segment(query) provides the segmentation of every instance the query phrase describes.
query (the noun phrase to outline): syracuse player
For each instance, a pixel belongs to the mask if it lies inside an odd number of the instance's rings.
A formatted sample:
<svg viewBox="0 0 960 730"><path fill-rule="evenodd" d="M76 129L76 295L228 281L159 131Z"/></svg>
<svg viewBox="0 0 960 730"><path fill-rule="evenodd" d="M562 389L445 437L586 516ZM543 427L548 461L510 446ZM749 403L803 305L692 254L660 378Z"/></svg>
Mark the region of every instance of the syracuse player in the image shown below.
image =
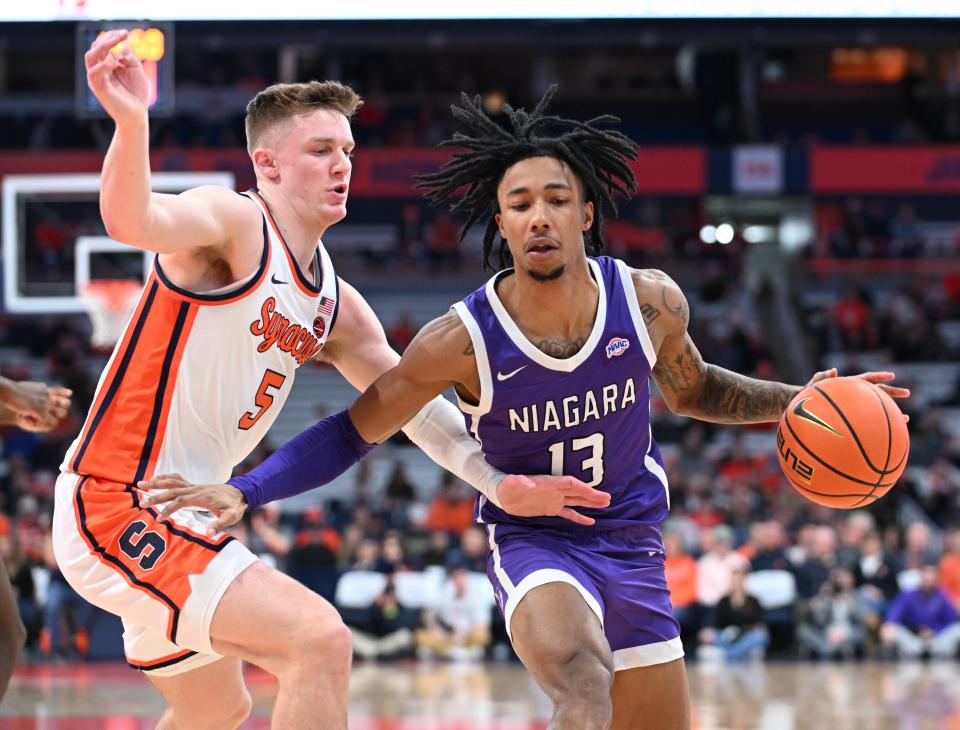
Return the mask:
<svg viewBox="0 0 960 730"><path fill-rule="evenodd" d="M241 678L241 659L258 664L280 680L272 726L279 728L346 728L347 685L351 656L350 635L333 607L295 581L261 563L240 543L223 533L210 535L208 515L186 510L166 517L143 504L134 484L163 472L178 472L196 482L222 482L262 438L289 393L296 368L321 351L355 387L364 388L398 362L370 308L353 288L338 279L319 237L345 215L354 143L348 120L361 103L354 91L336 82L276 85L261 92L248 104L245 130L259 189L243 195L211 185L171 196L151 192L148 144L147 84L143 69L128 47L115 51L128 32L105 32L85 55L88 84L117 125L101 176L101 214L110 237L159 254L138 304L103 373L86 424L65 457L57 487L53 531L55 555L65 577L84 598L124 619L127 662L146 673L170 704L159 728L226 728L238 726L249 713L250 699ZM603 506L609 498L570 478L509 477L487 465L452 405L439 398L406 426L411 438L435 459L516 514L559 514L586 523L570 506ZM342 470L360 455L329 453L315 470Z"/></svg>

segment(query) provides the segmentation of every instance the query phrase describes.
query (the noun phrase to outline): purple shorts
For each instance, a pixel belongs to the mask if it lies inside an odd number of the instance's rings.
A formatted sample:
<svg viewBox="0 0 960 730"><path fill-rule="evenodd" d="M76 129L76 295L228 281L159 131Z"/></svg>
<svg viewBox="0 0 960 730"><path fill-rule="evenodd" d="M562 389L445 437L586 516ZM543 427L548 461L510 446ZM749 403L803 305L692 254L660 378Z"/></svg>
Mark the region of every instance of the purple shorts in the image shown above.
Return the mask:
<svg viewBox="0 0 960 730"><path fill-rule="evenodd" d="M522 598L532 589L551 582L565 582L576 588L600 620L612 651L616 671L669 662L683 656L679 626L673 615L664 572L664 557L659 528L655 524L613 529L572 529L566 532L501 524L487 526L489 547L488 574L509 635L512 615Z"/></svg>

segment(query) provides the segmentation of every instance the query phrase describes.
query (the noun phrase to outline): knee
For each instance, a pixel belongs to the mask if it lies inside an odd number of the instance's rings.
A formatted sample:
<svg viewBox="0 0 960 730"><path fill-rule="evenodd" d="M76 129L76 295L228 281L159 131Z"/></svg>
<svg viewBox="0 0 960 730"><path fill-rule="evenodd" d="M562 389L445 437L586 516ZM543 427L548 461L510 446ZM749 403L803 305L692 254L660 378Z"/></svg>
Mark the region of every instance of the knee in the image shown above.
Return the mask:
<svg viewBox="0 0 960 730"><path fill-rule="evenodd" d="M597 719L597 726L605 726L612 715L611 689L614 676L612 658L587 649L575 649L555 664L554 669L550 674L555 679L550 688L554 701L558 708L577 709L578 714L586 713Z"/></svg>
<svg viewBox="0 0 960 730"><path fill-rule="evenodd" d="M303 633L294 641L296 655L313 668L320 668L326 673L349 673L352 656L352 636L349 629L338 616L331 616L328 612L321 620L315 615L306 619L303 623Z"/></svg>

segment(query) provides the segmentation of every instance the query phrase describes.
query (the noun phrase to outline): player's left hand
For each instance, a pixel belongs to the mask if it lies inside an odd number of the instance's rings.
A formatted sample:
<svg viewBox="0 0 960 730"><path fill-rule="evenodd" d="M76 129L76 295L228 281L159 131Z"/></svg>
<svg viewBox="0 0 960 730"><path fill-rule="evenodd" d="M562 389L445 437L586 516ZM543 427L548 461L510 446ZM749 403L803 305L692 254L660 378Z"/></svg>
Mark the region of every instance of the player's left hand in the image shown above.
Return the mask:
<svg viewBox="0 0 960 730"><path fill-rule="evenodd" d="M895 379L895 373L888 371L881 371L877 372L871 371L862 373L851 377L856 377L876 386L892 398L908 398L911 394L909 389L884 384ZM807 387L825 379L834 378L838 376L838 372L835 367L830 369L816 373L807 385ZM909 421L909 416L905 415L905 420Z"/></svg>
<svg viewBox="0 0 960 730"><path fill-rule="evenodd" d="M241 520L247 508L246 499L240 490L230 484L204 485L195 485L188 482L179 474L163 474L138 483L138 489L151 492L142 498L141 505L145 507L166 504L157 517L162 520L182 508L204 509L215 515L216 519L207 529L207 535L211 536L230 527Z"/></svg>
<svg viewBox="0 0 960 730"><path fill-rule="evenodd" d="M581 481L571 476L539 476L507 475L497 487L497 497L505 511L515 516L529 517L544 516L558 516L579 524L589 526L594 524L595 520L576 511L572 507L604 508L609 506L611 497L609 493L591 488Z"/></svg>

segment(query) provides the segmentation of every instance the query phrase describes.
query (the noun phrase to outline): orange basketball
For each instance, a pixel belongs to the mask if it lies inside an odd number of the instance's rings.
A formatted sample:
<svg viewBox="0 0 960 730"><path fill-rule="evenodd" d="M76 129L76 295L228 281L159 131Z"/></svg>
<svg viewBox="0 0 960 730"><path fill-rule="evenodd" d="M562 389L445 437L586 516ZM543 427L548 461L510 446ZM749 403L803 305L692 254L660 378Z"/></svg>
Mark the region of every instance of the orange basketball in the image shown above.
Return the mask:
<svg viewBox="0 0 960 730"><path fill-rule="evenodd" d="M906 466L909 449L909 434L901 411L891 398L876 386L857 378L828 378L804 389L795 397L781 417L777 432L778 459L783 472L796 490L812 501L829 507L848 509L869 505L885 494L896 482Z"/></svg>

